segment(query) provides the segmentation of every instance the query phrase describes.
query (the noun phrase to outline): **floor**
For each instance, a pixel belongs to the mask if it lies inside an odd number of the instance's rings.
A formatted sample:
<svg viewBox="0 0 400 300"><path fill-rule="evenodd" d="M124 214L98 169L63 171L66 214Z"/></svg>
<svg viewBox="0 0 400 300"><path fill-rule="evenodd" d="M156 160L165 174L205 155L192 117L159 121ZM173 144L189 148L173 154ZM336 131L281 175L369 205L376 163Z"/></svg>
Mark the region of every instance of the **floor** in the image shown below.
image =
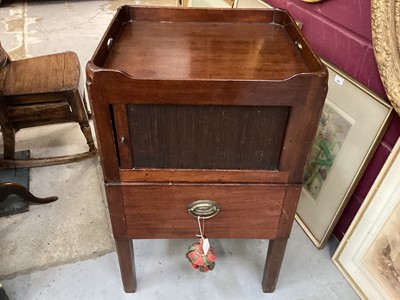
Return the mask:
<svg viewBox="0 0 400 300"><path fill-rule="evenodd" d="M4 286L11 299L21 300L102 299L112 300L125 299L222 299L275 299L296 300L339 299L344 300L359 299L351 287L332 263L329 244L324 250L317 250L296 223L288 245L276 290L271 294L263 294L261 288L261 280L266 251L268 242L263 240L210 240L217 255L216 268L208 273L201 273L191 268L185 256L188 246L196 240L139 240L134 242L138 284L136 294L124 294L121 282L117 259L115 252L93 259L65 265L3 281Z"/></svg>
<svg viewBox="0 0 400 300"><path fill-rule="evenodd" d="M333 240L322 250L317 250L297 224L294 224L276 290L273 294L263 294L260 285L268 241L260 240L211 240L217 256L216 269L205 274L192 269L185 256L188 246L195 241L195 236L190 240L139 240L134 242L138 282L138 289L136 294L125 294L122 288L116 254L114 252L92 259L54 267L1 281L11 300L46 299L197 299L350 299L359 298L346 280L330 260L336 246ZM176 0L144 1L34 1L26 3L22 1L4 1L0 9L0 41L14 59L40 55L69 50L77 51L84 71L85 64L89 60L117 7L123 4L150 5L175 5ZM99 164L94 158L93 164ZM84 193L90 193L90 187ZM67 168L75 168L72 164Z"/></svg>

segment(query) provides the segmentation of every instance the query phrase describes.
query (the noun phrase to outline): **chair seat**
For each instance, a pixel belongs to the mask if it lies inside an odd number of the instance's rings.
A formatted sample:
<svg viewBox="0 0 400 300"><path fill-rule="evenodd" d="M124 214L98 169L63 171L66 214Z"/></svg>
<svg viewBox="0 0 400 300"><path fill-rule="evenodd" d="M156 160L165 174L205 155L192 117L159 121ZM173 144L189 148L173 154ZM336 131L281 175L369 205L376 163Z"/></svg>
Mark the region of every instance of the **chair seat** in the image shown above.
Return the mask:
<svg viewBox="0 0 400 300"><path fill-rule="evenodd" d="M78 57L76 53L68 51L61 53L37 57L14 61L4 67L5 77L3 84L3 96L38 94L67 91L69 90L78 89L80 77L80 66Z"/></svg>
<svg viewBox="0 0 400 300"><path fill-rule="evenodd" d="M0 125L2 134L4 154L0 161L0 168L32 167L68 163L94 156L97 152L91 132L87 112L84 105L83 94L80 90L81 79L80 74L80 64L77 54L71 51L49 55L13 61L0 44ZM88 152L61 156L24 159L15 159L15 135L18 130L24 128L66 122L78 122L89 147Z"/></svg>

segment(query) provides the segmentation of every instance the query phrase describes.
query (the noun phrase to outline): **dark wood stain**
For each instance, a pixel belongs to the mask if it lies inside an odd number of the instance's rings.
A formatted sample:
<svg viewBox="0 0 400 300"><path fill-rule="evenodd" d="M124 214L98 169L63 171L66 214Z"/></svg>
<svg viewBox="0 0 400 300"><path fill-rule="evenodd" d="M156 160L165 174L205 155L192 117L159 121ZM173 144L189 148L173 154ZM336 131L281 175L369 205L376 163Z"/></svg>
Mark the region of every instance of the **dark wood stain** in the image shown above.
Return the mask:
<svg viewBox="0 0 400 300"><path fill-rule="evenodd" d="M287 36L283 27L276 24L250 23L227 23L215 22L211 23L199 22L187 22L183 25L177 22L170 23L160 22L147 22L134 21L125 24L108 56L104 67L123 71L137 79L214 79L228 79L232 80L247 79L282 80L299 73L308 71L299 55L291 45L291 41ZM127 65L126 57L130 57Z"/></svg>
<svg viewBox="0 0 400 300"><path fill-rule="evenodd" d="M207 237L212 238L260 238L273 239L278 237L281 211L287 191L299 188L282 185L272 186L268 185L234 184L210 184L206 185L198 184L131 184L122 186L128 236L135 238L189 238L193 236L193 232L197 232L197 219L190 216L187 211L186 206L195 200L204 199L213 200L220 204L221 210L216 216L206 221L207 225Z"/></svg>
<svg viewBox="0 0 400 300"><path fill-rule="evenodd" d="M128 105L128 112L130 123L131 146L133 150L133 168L200 169L245 169L276 170L278 167L283 138L289 113L289 107L260 107L226 106L150 105Z"/></svg>
<svg viewBox="0 0 400 300"><path fill-rule="evenodd" d="M0 43L0 125L2 133L4 154L0 161L0 168L11 168L34 167L68 163L95 156L97 152L92 135L84 100L81 95L80 88L81 84L80 67L79 59L76 53L71 51L17 60L12 60ZM16 134L20 129L68 122L78 122L87 142L89 150L87 152L60 156L23 159L16 159L15 155L16 143Z"/></svg>
<svg viewBox="0 0 400 300"><path fill-rule="evenodd" d="M88 87L95 124L113 229L124 287L127 292L135 292L136 284L132 245L128 239L147 238L179 238L192 237L197 230L197 220L188 214L186 207L190 202L201 199L212 199L223 207L218 215L207 221L208 236L219 238L270 238L262 285L264 292L272 292L275 287L299 198L304 167L316 130L327 90L327 70L313 52L288 13L280 10L227 10L127 7L120 8L105 34L87 68Z"/></svg>

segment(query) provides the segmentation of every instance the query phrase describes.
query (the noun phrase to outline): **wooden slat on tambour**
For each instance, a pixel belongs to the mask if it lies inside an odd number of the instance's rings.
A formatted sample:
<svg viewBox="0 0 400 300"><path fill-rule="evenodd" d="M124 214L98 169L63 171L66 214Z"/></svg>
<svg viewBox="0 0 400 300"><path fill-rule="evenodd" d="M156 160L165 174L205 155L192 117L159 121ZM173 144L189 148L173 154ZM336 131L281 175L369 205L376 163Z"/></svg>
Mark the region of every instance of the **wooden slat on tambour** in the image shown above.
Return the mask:
<svg viewBox="0 0 400 300"><path fill-rule="evenodd" d="M133 143L136 143L136 141L131 141L131 136L129 133L129 129L128 118L127 114L126 105L121 104L117 104L112 107L115 124L116 130L116 138L118 147L119 159L119 167L122 169L133 169L133 158L131 149L132 149L130 145Z"/></svg>
<svg viewBox="0 0 400 300"><path fill-rule="evenodd" d="M133 168L189 169L226 169L249 170L277 170L289 112L289 107L280 107L218 106L169 105L128 105L127 109L131 136L132 140L130 144L134 158Z"/></svg>

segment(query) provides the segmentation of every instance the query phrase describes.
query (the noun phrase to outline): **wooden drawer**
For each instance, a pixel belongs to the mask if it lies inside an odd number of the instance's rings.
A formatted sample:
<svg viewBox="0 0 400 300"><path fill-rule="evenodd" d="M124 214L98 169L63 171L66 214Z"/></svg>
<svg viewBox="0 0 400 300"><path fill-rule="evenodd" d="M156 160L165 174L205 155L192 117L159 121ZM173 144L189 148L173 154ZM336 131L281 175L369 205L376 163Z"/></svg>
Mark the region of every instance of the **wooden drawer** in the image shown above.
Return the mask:
<svg viewBox="0 0 400 300"><path fill-rule="evenodd" d="M265 270L262 283L263 290L270 292L274 290L301 189L304 168L318 124L327 90L327 70L306 42L291 16L282 10L222 10L130 7L124 6L119 9L87 67L87 83L96 129L111 219L125 291L135 292L136 282L131 239L146 238L194 238L198 231L197 219L188 214L187 205L199 199L210 199L220 204L221 210L216 216L205 221L205 235L211 238L247 238L270 239ZM168 49L160 57L158 49Z"/></svg>
<svg viewBox="0 0 400 300"><path fill-rule="evenodd" d="M296 205L300 190L300 186L252 184L211 184L207 185L197 184L121 184L128 237L133 239L142 238L194 238L198 231L197 219L189 214L187 210L187 205L194 201L201 199L213 200L219 204L221 208L217 215L205 221L205 233L208 237L217 238L257 238L274 239L278 237L288 237L291 227Z"/></svg>

